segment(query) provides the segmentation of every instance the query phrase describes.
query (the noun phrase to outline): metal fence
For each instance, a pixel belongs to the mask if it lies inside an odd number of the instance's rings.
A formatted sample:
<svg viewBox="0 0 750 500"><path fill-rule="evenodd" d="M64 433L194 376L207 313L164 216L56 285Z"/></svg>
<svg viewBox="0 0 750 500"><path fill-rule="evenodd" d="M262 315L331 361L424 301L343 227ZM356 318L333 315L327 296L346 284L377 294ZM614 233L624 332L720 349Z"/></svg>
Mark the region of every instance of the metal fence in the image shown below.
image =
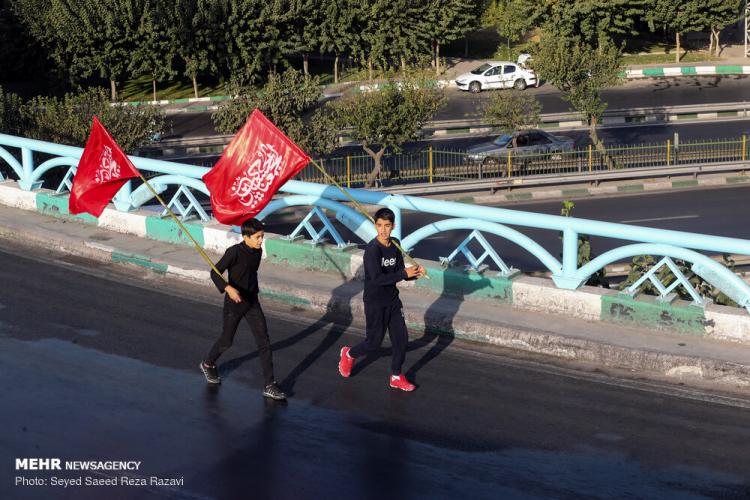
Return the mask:
<svg viewBox="0 0 750 500"><path fill-rule="evenodd" d="M378 182L392 185L414 183L491 179L495 178L563 174L584 174L614 169L627 169L665 167L703 163L742 161L747 161L747 135L735 138L693 141L682 141L675 145L671 140L665 142L633 145L611 145L606 147L606 155L591 146L569 151L535 154L521 154L503 153L497 156L489 156L480 161L472 161L466 151L452 151L429 148L418 151L383 156L382 169ZM325 159L323 163L326 169L338 182L347 187L360 187L365 185L367 176L374 168L374 160L367 154ZM297 180L320 183L327 182L313 166L308 166L298 175Z"/></svg>

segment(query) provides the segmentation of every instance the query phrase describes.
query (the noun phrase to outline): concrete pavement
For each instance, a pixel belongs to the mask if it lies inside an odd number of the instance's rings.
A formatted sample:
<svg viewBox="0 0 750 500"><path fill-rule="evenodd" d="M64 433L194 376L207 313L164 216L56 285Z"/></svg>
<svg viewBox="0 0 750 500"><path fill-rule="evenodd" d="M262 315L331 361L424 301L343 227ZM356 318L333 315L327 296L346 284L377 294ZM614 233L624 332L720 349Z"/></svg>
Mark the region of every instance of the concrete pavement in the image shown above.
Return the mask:
<svg viewBox="0 0 750 500"><path fill-rule="evenodd" d="M736 390L747 390L750 385L750 345L731 343L685 333L658 332L538 312L523 311L492 300L476 300L423 288L406 286L402 292L409 325L415 332L428 331L504 347L521 352L545 355L556 361L575 361L595 366L628 371L641 376L667 379L682 383L705 384ZM0 236L16 242L96 260L138 266L210 287L205 264L194 249L110 231L71 220L49 217L32 212L0 206ZM349 279L351 270L336 267L336 259L328 262L329 273L307 270L264 262L261 274L261 285L264 296L273 300L318 312L332 312L343 317L362 316L361 282Z"/></svg>

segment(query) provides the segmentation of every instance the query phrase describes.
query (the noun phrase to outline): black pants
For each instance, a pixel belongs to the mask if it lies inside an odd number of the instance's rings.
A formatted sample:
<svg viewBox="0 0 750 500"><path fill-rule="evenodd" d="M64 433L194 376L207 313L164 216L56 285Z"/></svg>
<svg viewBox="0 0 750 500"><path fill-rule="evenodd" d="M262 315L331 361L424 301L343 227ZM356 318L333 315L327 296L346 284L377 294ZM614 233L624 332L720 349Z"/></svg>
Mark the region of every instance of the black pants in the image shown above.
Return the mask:
<svg viewBox="0 0 750 500"><path fill-rule="evenodd" d="M248 300L243 297L242 302L236 304L226 295L223 310L223 331L221 336L212 347L205 361L208 365L213 365L223 352L231 347L241 319L244 317L256 339L261 364L266 385L274 382L272 356L266 321L262 308L257 298Z"/></svg>
<svg viewBox="0 0 750 500"><path fill-rule="evenodd" d="M387 329L392 345L392 354L391 369L393 375L400 375L405 356L408 339L408 335L403 312L403 307L399 298L389 304L383 305L375 305L365 302L364 307L366 323L366 339L350 349L349 355L354 358L359 357L379 348L384 338Z"/></svg>

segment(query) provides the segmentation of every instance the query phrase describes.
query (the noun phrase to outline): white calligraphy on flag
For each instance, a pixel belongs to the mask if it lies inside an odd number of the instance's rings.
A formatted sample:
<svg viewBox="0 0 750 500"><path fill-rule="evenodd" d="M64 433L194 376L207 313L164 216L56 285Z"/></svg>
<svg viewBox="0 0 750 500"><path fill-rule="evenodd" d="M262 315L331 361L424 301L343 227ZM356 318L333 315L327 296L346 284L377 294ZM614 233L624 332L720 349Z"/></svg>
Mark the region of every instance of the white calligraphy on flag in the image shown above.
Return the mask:
<svg viewBox="0 0 750 500"><path fill-rule="evenodd" d="M95 174L95 181L99 184L110 181L114 179L118 179L120 176L120 169L118 164L112 157L112 150L109 146L104 146L104 149L100 158L100 163Z"/></svg>
<svg viewBox="0 0 750 500"><path fill-rule="evenodd" d="M243 175L237 176L231 188L231 194L238 197L241 204L252 209L265 198L266 193L275 179L279 176L281 168L283 157L276 151L272 145L265 144L261 144L256 156L249 164Z"/></svg>

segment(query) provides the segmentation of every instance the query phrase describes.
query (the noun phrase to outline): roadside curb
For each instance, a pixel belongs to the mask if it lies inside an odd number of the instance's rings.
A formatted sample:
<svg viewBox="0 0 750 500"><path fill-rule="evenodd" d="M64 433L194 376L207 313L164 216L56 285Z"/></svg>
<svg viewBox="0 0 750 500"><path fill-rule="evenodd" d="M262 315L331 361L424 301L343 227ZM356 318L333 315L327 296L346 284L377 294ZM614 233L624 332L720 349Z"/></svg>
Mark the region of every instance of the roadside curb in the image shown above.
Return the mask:
<svg viewBox="0 0 750 500"><path fill-rule="evenodd" d="M478 204L502 202L527 202L545 200L577 198L631 193L665 191L680 189L690 189L698 187L734 186L750 184L750 175L729 175L720 177L700 177L692 179L672 180L666 180L658 179L651 182L639 182L625 181L617 185L583 186L572 186L567 188L541 189L526 188L522 185L514 186L497 186L495 194L484 195L458 194L446 198L461 202ZM396 189L387 189L395 194L400 192ZM492 187L488 181L488 190Z"/></svg>

